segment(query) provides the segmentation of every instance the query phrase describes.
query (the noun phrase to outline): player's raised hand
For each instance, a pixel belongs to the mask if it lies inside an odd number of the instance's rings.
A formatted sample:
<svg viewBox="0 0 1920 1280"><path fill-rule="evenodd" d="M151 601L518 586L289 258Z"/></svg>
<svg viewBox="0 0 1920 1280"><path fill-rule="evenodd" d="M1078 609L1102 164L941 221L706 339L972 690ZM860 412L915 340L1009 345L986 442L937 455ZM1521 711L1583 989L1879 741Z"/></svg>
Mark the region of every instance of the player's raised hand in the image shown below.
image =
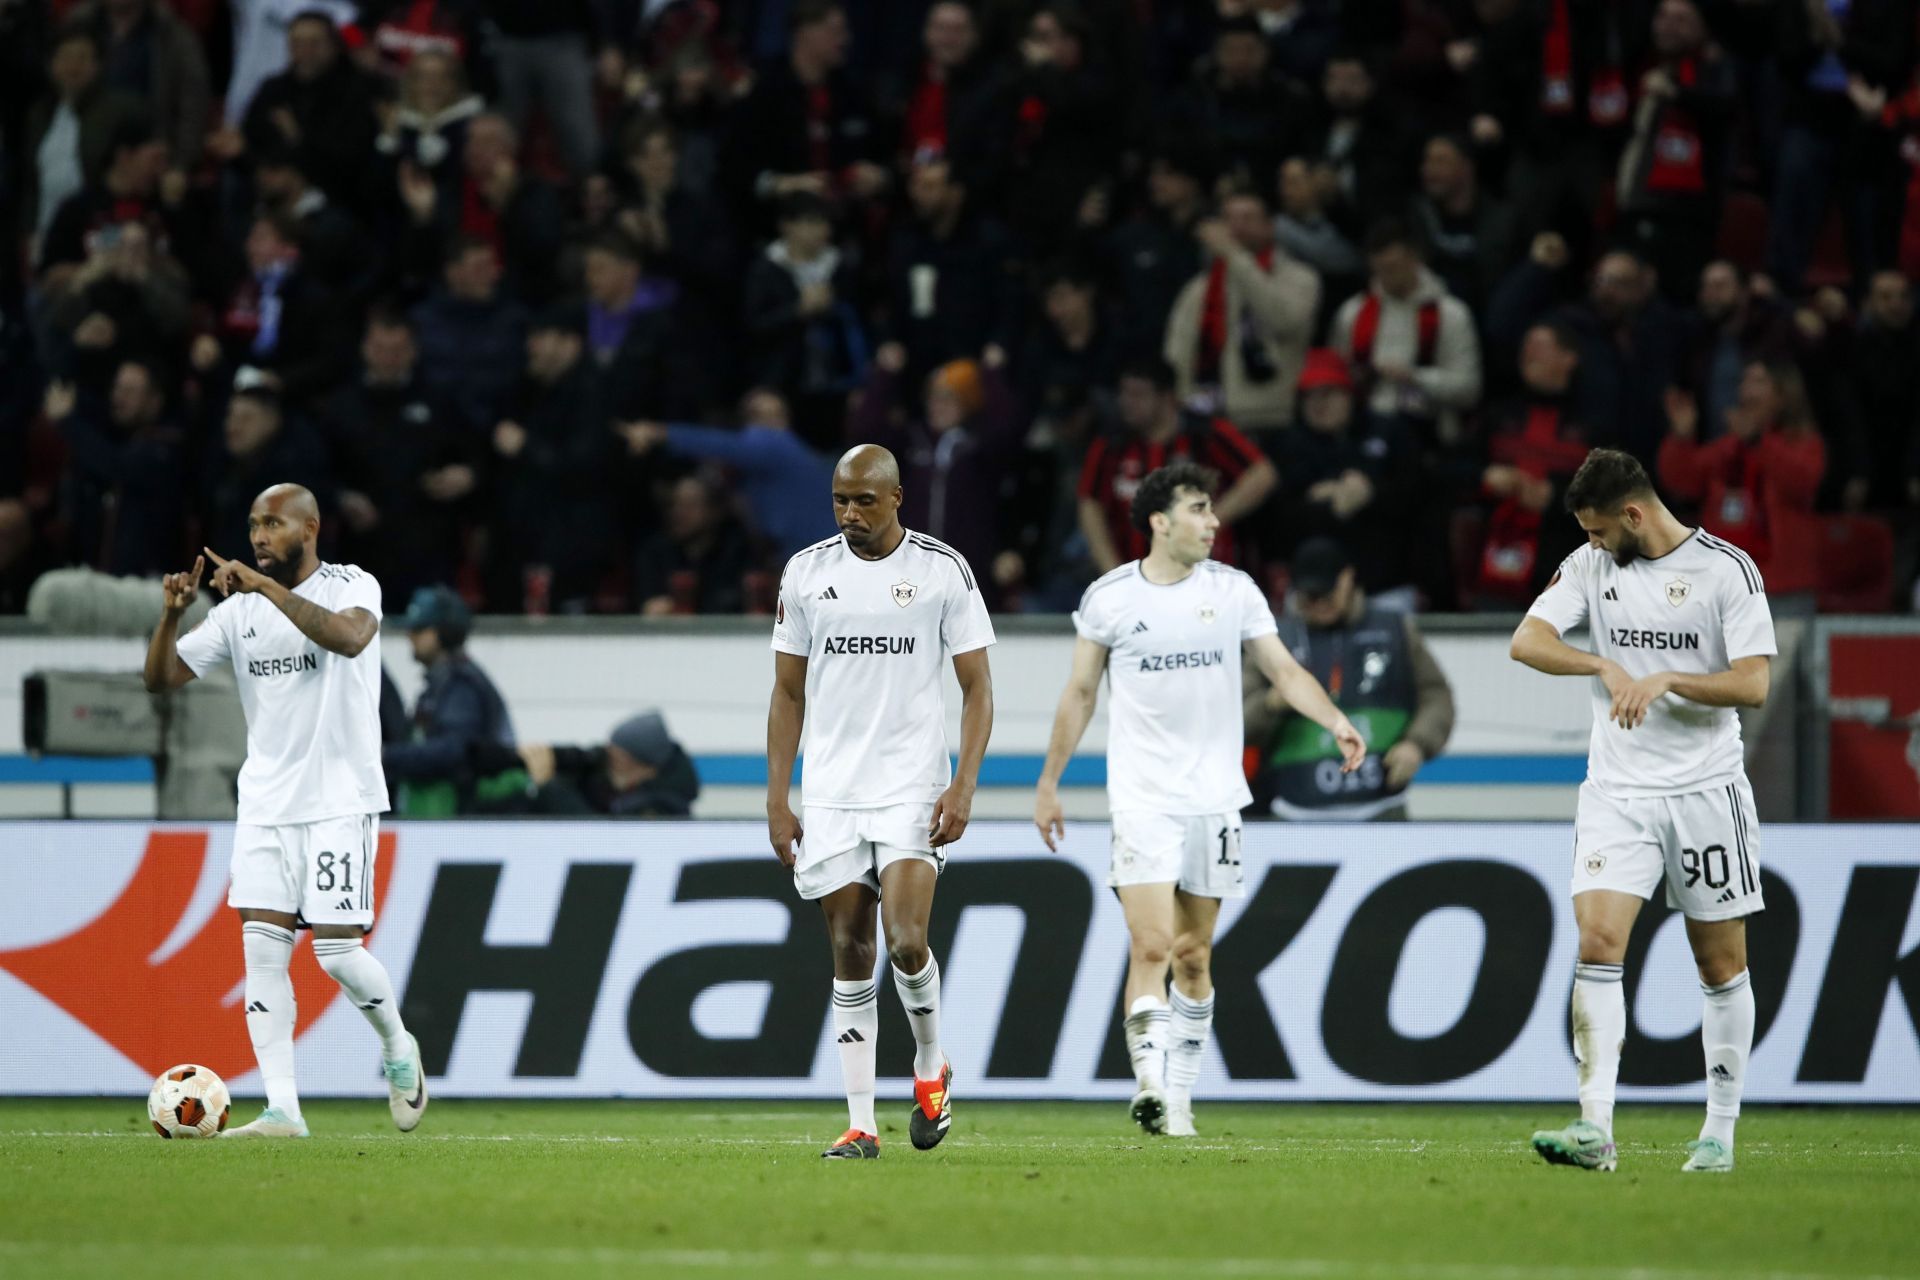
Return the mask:
<svg viewBox="0 0 1920 1280"><path fill-rule="evenodd" d="M937 849L960 838L969 822L973 795L972 789L956 781L946 789L936 802L929 828L930 846Z"/></svg>
<svg viewBox="0 0 1920 1280"><path fill-rule="evenodd" d="M1630 681L1618 689L1612 690L1613 696L1609 714L1610 719L1624 729L1631 730L1644 722L1648 710L1654 701L1671 691L1674 676L1670 673L1660 672Z"/></svg>
<svg viewBox="0 0 1920 1280"><path fill-rule="evenodd" d="M1058 842L1064 840L1064 820L1063 809L1056 790L1042 789L1037 793L1034 820L1043 841L1050 852L1058 852Z"/></svg>
<svg viewBox="0 0 1920 1280"><path fill-rule="evenodd" d="M1365 740L1345 716L1341 716L1333 727L1332 733L1343 759L1341 773L1350 773L1357 769L1364 760L1367 753Z"/></svg>
<svg viewBox="0 0 1920 1280"><path fill-rule="evenodd" d="M786 802L770 803L768 810L769 839L775 854L782 864L789 869L794 867L797 856L796 844L805 837L802 826Z"/></svg>
<svg viewBox="0 0 1920 1280"><path fill-rule="evenodd" d="M205 558L213 560L215 568L211 584L223 597L260 591L270 582L264 575L239 561L225 559L207 548L203 548Z"/></svg>
<svg viewBox="0 0 1920 1280"><path fill-rule="evenodd" d="M190 572L166 574L163 579L163 607L165 612L176 617L185 611L195 598L205 566L204 556L198 556Z"/></svg>

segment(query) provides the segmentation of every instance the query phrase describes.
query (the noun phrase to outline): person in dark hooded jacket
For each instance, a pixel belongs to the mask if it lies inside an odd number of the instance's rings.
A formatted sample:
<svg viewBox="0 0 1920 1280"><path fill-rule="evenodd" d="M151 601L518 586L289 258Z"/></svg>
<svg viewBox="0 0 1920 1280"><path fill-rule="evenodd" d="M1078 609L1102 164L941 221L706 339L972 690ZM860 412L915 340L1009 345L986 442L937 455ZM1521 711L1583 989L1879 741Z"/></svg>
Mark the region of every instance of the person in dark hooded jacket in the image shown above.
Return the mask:
<svg viewBox="0 0 1920 1280"><path fill-rule="evenodd" d="M533 812L556 815L599 815L636 818L688 817L700 786L693 763L683 748L672 739L659 712L650 710L630 717L615 728L604 746L578 747L531 744L518 749L518 762L524 762L530 781L529 806Z"/></svg>

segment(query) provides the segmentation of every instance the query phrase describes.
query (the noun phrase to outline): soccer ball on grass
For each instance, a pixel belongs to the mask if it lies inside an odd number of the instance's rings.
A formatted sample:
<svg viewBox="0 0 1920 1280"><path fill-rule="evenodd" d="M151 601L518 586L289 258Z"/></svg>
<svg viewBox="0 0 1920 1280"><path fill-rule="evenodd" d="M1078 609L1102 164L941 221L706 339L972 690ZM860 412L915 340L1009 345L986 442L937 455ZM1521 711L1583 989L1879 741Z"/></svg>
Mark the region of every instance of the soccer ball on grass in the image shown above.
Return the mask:
<svg viewBox="0 0 1920 1280"><path fill-rule="evenodd" d="M204 1066L185 1064L171 1068L156 1079L149 1097L149 1114L154 1130L163 1138L195 1138L216 1136L226 1127L230 1112L230 1095L226 1085L219 1076Z"/></svg>

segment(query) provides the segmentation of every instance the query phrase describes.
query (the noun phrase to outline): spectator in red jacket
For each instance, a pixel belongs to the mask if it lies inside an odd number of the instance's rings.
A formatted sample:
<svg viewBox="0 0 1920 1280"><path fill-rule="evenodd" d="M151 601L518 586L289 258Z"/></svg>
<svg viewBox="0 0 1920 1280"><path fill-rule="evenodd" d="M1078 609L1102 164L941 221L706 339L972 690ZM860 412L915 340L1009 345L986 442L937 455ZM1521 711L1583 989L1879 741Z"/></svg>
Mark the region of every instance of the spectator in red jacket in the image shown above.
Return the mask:
<svg viewBox="0 0 1920 1280"><path fill-rule="evenodd" d="M1660 482L1676 496L1696 504L1703 527L1748 551L1770 580L1776 576L1770 562L1784 550L1797 524L1810 513L1827 465L1826 446L1811 413L1803 377L1795 365L1753 363L1745 369L1737 403L1726 413L1727 434L1705 445L1699 442L1699 413L1692 398L1681 391L1668 392L1667 403L1670 431L1659 452L1658 469ZM1785 583L1773 582L1777 590L1791 589Z"/></svg>

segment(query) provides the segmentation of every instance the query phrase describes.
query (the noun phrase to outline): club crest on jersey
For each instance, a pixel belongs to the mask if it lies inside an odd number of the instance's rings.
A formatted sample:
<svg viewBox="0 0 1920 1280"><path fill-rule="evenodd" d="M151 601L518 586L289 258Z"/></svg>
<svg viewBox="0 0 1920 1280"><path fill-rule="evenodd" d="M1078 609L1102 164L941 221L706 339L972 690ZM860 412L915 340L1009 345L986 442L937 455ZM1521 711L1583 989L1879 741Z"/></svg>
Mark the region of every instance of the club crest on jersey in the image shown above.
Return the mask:
<svg viewBox="0 0 1920 1280"><path fill-rule="evenodd" d="M1204 624L1212 624L1215 620L1217 615L1215 607L1210 602L1199 605L1196 611L1199 620Z"/></svg>
<svg viewBox="0 0 1920 1280"><path fill-rule="evenodd" d="M916 584L903 580L894 584L892 588L892 597L896 605L902 608L909 606L915 598L917 593Z"/></svg>
<svg viewBox="0 0 1920 1280"><path fill-rule="evenodd" d="M1598 876L1606 864L1607 858L1603 855L1594 854L1587 857L1584 861L1584 866L1589 876Z"/></svg>
<svg viewBox="0 0 1920 1280"><path fill-rule="evenodd" d="M1666 597L1670 605L1677 607L1684 603L1690 593L1691 585L1689 581L1684 578L1676 578L1666 584L1665 589Z"/></svg>

